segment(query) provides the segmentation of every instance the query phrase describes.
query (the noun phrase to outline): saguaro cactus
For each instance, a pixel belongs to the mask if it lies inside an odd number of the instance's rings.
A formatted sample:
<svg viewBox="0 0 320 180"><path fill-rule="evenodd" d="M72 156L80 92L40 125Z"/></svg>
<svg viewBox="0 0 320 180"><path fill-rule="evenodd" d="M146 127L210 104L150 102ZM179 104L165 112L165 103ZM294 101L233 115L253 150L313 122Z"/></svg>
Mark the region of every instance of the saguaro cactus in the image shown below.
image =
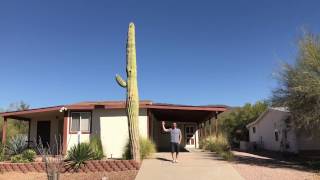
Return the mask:
<svg viewBox="0 0 320 180"><path fill-rule="evenodd" d="M116 80L119 85L127 90L126 104L126 108L128 120L129 134L129 138L131 157L136 161L140 162L140 156L139 133L139 124L138 120L139 116L139 99L137 81L137 71L136 58L135 35L135 27L133 23L130 23L129 26L127 41L126 50L127 68L126 66L127 79L126 81L122 79L119 75L116 75Z"/></svg>

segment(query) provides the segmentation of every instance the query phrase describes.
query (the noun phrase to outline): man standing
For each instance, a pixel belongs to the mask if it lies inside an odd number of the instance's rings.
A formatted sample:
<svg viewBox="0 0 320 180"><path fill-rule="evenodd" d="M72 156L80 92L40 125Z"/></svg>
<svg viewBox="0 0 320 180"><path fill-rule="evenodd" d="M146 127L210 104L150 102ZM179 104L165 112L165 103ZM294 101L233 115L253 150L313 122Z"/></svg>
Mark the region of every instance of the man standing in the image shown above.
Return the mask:
<svg viewBox="0 0 320 180"><path fill-rule="evenodd" d="M162 121L162 125L163 131L168 132L170 132L170 137L171 149L172 161L173 163L177 163L178 161L179 147L181 142L182 136L181 132L179 128L177 128L177 124L175 122L172 124L172 128L166 129L165 127L165 123L166 122ZM174 154L174 153L176 153L175 157Z"/></svg>

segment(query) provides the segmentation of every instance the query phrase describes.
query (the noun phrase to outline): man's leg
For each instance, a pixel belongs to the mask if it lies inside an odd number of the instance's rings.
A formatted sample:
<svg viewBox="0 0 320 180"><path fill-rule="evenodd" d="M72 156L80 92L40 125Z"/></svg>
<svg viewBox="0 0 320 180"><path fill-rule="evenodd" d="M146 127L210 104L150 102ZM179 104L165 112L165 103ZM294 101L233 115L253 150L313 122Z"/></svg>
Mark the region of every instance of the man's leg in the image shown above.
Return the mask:
<svg viewBox="0 0 320 180"><path fill-rule="evenodd" d="M175 150L174 143L171 142L171 152L172 158L172 162L175 162L174 154Z"/></svg>
<svg viewBox="0 0 320 180"><path fill-rule="evenodd" d="M180 149L180 144L178 143L176 143L176 162L178 162L178 156Z"/></svg>

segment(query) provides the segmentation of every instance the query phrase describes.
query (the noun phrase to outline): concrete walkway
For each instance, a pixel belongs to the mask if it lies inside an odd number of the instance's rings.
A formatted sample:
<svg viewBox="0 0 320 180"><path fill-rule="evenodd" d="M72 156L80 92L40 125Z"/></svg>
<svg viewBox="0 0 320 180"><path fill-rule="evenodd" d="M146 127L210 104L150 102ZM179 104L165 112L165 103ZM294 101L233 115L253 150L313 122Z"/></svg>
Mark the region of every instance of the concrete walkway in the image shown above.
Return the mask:
<svg viewBox="0 0 320 180"><path fill-rule="evenodd" d="M170 153L157 153L153 159L144 160L137 176L135 180L216 180L220 180L224 179L229 180L244 180L232 166L227 162L222 160L213 153L207 152L194 151L192 152L186 152L180 153L179 163L174 163L170 162L171 158Z"/></svg>

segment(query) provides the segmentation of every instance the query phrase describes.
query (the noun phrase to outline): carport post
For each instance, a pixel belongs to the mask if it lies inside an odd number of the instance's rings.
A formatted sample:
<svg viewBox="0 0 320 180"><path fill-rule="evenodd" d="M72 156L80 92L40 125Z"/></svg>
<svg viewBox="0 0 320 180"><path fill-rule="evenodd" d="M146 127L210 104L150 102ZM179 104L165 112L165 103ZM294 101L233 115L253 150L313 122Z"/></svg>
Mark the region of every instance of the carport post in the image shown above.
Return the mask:
<svg viewBox="0 0 320 180"><path fill-rule="evenodd" d="M7 124L7 117L3 117L3 121L2 134L2 144L6 144L6 138Z"/></svg>
<svg viewBox="0 0 320 180"><path fill-rule="evenodd" d="M67 152L67 139L68 123L68 111L64 111L64 115L63 126L63 139L62 143L63 141L62 154L64 154L64 156Z"/></svg>
<svg viewBox="0 0 320 180"><path fill-rule="evenodd" d="M215 134L217 138L218 134L218 116L217 118L218 113L216 112L214 113L215 121L215 129L216 133L215 131L216 134Z"/></svg>

